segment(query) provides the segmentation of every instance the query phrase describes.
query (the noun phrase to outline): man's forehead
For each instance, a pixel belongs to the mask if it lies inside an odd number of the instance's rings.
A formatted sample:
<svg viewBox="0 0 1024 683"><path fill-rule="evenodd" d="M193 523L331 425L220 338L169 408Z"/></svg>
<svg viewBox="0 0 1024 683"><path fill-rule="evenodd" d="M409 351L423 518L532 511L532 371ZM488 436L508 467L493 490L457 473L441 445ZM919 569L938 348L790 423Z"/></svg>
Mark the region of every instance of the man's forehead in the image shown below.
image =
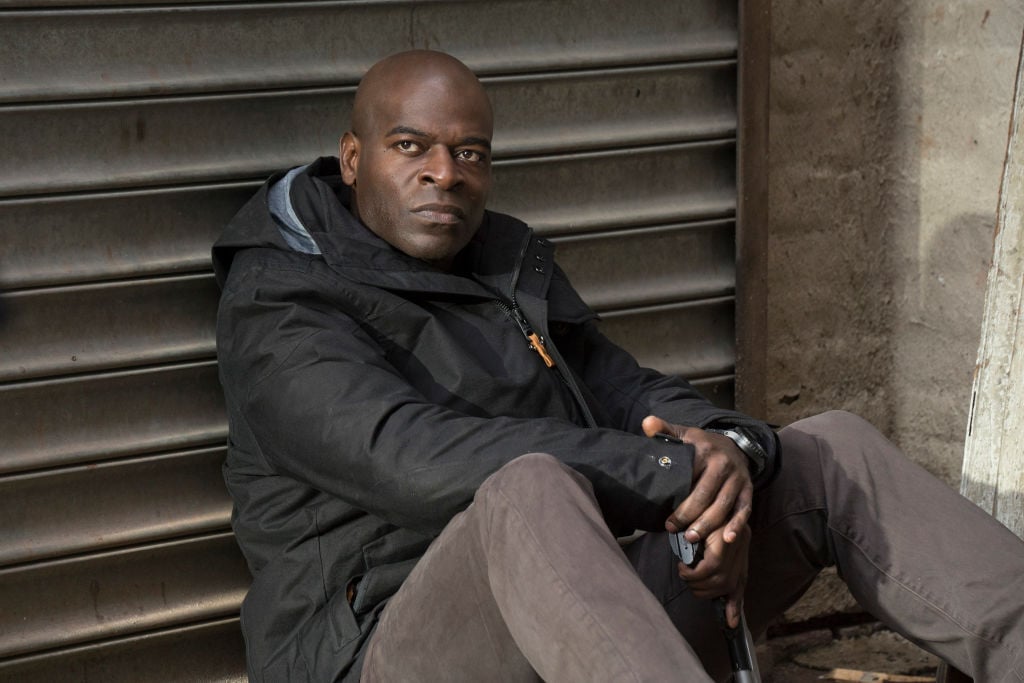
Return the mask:
<svg viewBox="0 0 1024 683"><path fill-rule="evenodd" d="M464 92L456 91L443 87L421 83L422 87L415 87L404 90L395 90L368 104L372 127L378 134L389 135L404 133L430 137L443 134L479 138L489 142L493 125L489 103L480 90Z"/></svg>

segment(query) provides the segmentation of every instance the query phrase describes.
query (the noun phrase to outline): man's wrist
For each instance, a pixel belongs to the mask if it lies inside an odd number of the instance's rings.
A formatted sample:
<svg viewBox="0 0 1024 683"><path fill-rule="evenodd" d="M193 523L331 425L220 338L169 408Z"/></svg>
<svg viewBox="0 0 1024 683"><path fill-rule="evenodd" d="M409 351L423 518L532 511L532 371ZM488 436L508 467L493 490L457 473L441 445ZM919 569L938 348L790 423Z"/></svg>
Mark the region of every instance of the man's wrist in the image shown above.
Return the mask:
<svg viewBox="0 0 1024 683"><path fill-rule="evenodd" d="M739 449L747 458L751 476L755 480L766 471L768 464L768 454L756 439L746 430L741 427L732 426L727 428L708 427L704 430L725 436L734 442Z"/></svg>

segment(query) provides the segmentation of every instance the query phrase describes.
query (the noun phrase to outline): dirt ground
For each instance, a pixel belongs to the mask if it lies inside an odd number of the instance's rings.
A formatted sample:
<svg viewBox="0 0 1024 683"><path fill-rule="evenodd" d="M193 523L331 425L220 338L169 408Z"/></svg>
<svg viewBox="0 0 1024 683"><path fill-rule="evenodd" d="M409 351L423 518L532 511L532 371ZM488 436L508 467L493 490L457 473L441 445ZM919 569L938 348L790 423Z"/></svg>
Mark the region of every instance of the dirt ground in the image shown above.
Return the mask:
<svg viewBox="0 0 1024 683"><path fill-rule="evenodd" d="M923 681L934 680L939 663L937 659L874 621L864 624L818 628L773 636L771 632L758 646L758 658L764 683L804 683L839 680L829 675L832 670L843 669L892 676L912 676ZM873 680L867 676L860 680Z"/></svg>

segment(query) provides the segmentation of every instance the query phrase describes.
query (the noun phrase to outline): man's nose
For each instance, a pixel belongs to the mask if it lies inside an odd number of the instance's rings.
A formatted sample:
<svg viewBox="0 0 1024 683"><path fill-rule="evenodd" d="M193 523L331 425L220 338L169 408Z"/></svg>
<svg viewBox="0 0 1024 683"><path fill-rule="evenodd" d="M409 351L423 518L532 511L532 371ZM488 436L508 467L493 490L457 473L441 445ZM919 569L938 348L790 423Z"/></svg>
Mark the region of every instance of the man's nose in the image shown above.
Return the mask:
<svg viewBox="0 0 1024 683"><path fill-rule="evenodd" d="M440 145L435 145L429 149L423 158L423 164L420 174L420 182L434 184L445 190L450 190L459 184L462 179L460 170L449 149Z"/></svg>

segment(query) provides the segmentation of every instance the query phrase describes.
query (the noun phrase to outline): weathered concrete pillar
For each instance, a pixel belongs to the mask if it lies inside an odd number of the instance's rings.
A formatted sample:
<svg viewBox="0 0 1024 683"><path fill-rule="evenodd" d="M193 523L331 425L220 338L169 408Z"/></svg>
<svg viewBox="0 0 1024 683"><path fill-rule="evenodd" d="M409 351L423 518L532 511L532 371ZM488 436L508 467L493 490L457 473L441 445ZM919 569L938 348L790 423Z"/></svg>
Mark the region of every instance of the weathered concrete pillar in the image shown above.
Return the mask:
<svg viewBox="0 0 1024 683"><path fill-rule="evenodd" d="M1017 83L997 218L994 256L988 279L981 339L974 380L963 464L961 492L987 510L1018 535L1024 537L1024 155L1024 45L1022 41L1022 58L1018 65Z"/></svg>

